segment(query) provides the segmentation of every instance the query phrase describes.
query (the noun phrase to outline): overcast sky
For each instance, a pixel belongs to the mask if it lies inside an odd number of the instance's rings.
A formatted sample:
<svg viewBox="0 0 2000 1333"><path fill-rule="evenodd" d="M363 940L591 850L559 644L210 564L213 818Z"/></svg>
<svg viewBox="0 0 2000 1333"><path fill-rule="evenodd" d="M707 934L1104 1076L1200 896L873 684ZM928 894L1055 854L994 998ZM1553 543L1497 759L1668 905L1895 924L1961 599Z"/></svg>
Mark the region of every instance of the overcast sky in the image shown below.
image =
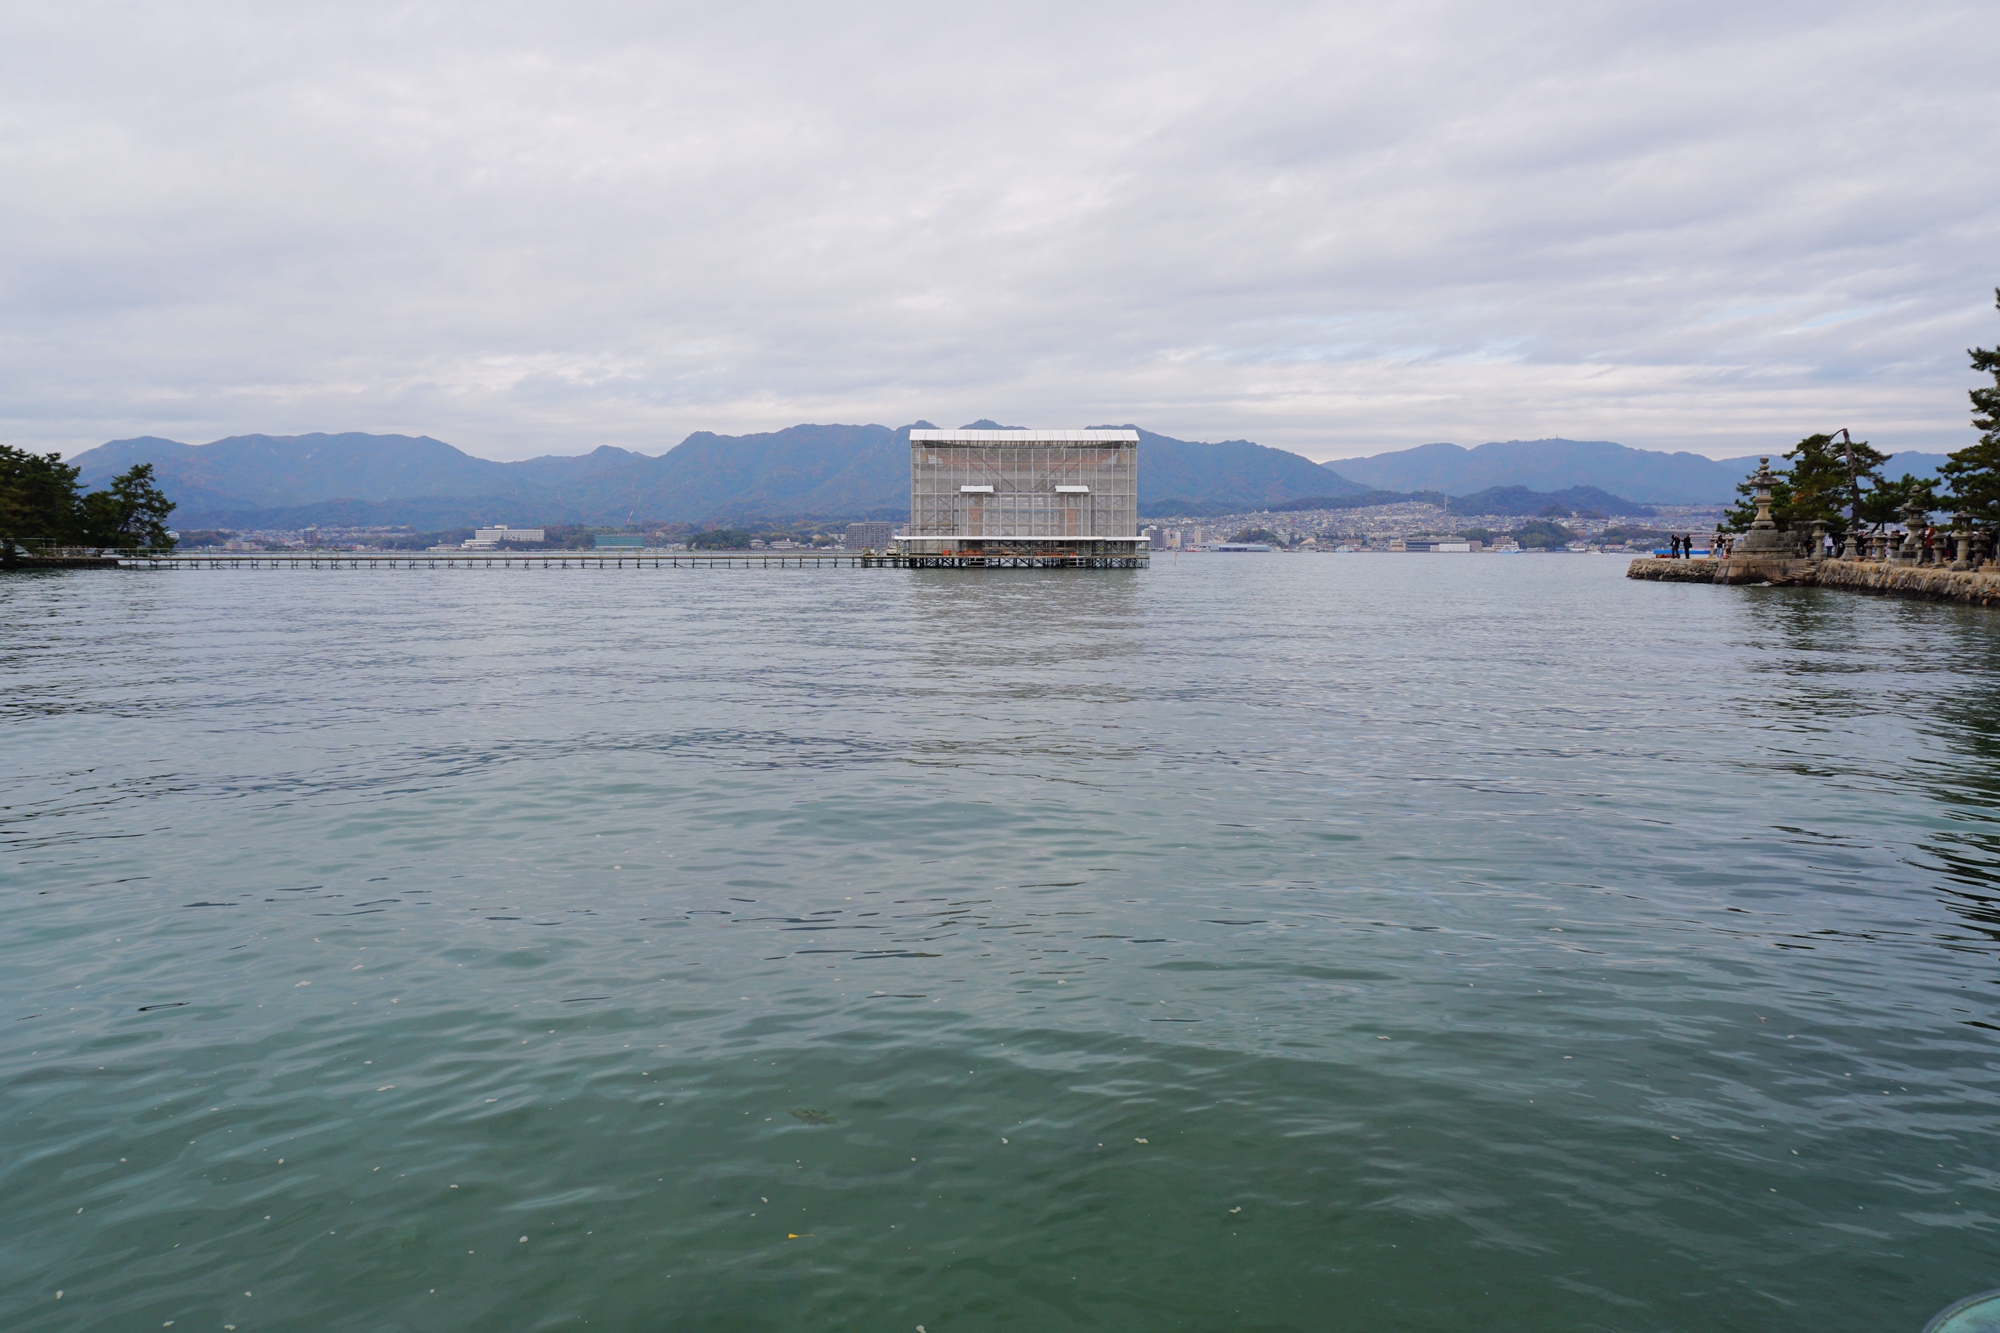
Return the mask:
<svg viewBox="0 0 2000 1333"><path fill-rule="evenodd" d="M1413 445L1559 435L1735 456L1843 425L1891 450L1969 444L1966 347L2000 342L1999 5L1942 3L1389 3L619 3L0 3L0 441L73 453L112 437L357 430L430 434L488 458L581 452L605 443L658 454L697 428L737 434L803 422L1137 424L1189 439L1246 437L1325 460Z"/></svg>

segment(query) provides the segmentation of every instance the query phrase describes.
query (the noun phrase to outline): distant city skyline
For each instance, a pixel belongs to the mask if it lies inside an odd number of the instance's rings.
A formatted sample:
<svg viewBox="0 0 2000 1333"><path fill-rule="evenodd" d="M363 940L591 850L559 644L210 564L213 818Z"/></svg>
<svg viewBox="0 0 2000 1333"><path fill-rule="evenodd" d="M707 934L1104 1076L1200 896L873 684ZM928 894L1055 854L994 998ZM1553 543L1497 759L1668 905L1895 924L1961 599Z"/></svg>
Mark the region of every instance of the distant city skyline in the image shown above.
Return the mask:
<svg viewBox="0 0 2000 1333"><path fill-rule="evenodd" d="M427 434L496 461L614 446L659 455L696 430L738 435L806 422L954 427L985 416L1043 429L1134 422L1186 439L1243 438L1330 462L1421 445L1562 437L1738 458L1844 425L1888 451L1943 452L1969 444L1965 347L2000 343L1992 237L2000 232L2000 97L1985 69L2000 10L1950 3L1644 7L1307 4L1238 7L1030 4L963 13L913 5L505 9L449 3L415 9L309 1L279 9L54 7L16 18L0 60L0 112L15 129L0 171L10 206L0 217L0 442L73 454L109 439L357 431Z"/></svg>

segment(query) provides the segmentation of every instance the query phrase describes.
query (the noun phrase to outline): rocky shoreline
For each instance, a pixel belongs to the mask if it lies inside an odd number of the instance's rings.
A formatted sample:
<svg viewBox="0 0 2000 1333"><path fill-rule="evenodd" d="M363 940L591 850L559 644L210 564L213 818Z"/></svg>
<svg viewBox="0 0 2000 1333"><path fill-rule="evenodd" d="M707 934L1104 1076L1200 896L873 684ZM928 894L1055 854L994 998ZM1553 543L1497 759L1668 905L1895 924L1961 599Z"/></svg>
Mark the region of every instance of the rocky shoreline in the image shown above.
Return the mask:
<svg viewBox="0 0 2000 1333"><path fill-rule="evenodd" d="M1983 606L2000 606L2000 570L1954 571L1934 566L1912 566L1873 561L1787 559L1749 561L1644 557L1631 561L1628 578L1655 581L1721 584L1750 582L1835 588L1915 599Z"/></svg>

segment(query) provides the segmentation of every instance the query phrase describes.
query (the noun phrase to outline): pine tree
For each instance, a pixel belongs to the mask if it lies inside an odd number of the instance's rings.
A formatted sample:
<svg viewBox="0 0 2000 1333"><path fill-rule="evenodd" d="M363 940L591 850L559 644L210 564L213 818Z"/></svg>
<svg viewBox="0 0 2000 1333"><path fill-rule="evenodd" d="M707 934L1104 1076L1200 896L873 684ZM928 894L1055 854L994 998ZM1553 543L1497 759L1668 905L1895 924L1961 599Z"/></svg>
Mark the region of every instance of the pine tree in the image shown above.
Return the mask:
<svg viewBox="0 0 2000 1333"><path fill-rule="evenodd" d="M85 544L93 546L152 550L169 548L175 544L166 527L166 518L176 506L152 482L153 464L141 463L114 477L108 490L85 495L81 507Z"/></svg>
<svg viewBox="0 0 2000 1333"><path fill-rule="evenodd" d="M60 454L39 455L0 444L0 538L11 558L12 542L21 539L36 539L55 544L69 544L79 537L80 519L77 479L79 468L61 463Z"/></svg>
<svg viewBox="0 0 2000 1333"><path fill-rule="evenodd" d="M1771 516L1779 529L1805 528L1817 520L1826 522L1831 532L1842 533L1851 525L1883 521L1869 516L1892 498L1878 495L1885 486L1879 471L1888 458L1865 441L1837 440L1829 434L1808 435L1782 456L1793 461L1789 470L1773 469L1779 480L1772 488ZM1740 501L1726 516L1728 531L1746 532L1755 518L1754 484L1747 479L1736 486Z"/></svg>
<svg viewBox="0 0 2000 1333"><path fill-rule="evenodd" d="M1883 486L1880 470L1888 457L1864 442L1845 437L1838 445L1830 435L1810 435L1785 454L1786 459L1796 459L1790 474L1794 494L1791 517L1802 525L1823 519L1833 531L1843 531L1851 523L1872 522L1860 512L1868 505L1872 492Z"/></svg>
<svg viewBox="0 0 2000 1333"><path fill-rule="evenodd" d="M1969 391L1975 414L1971 424L1982 432L1978 442L1950 454L1947 462L1939 468L1939 476L1950 489L1944 498L1954 509L1970 513L1976 527L1990 527L2000 524L2000 349L1969 348L1972 369L1991 374L1995 384ZM1996 306L2000 306L2000 289L1996 289Z"/></svg>

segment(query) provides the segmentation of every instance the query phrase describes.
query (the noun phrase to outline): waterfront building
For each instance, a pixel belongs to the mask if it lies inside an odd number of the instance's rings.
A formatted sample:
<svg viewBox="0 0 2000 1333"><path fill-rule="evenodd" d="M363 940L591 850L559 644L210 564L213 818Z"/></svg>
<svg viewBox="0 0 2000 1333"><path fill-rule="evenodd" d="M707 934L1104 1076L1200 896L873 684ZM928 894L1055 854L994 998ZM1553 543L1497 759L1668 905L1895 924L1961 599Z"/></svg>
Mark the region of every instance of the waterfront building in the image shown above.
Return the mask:
<svg viewBox="0 0 2000 1333"><path fill-rule="evenodd" d="M947 558L1026 557L1129 561L1141 559L1149 548L1137 530L1137 430L922 430L911 430L911 519L898 539L906 555Z"/></svg>
<svg viewBox="0 0 2000 1333"><path fill-rule="evenodd" d="M894 524L886 521L848 523L842 545L849 550L870 550L880 552L887 551L892 544Z"/></svg>
<svg viewBox="0 0 2000 1333"><path fill-rule="evenodd" d="M473 539L465 543L467 548L478 549L478 544L483 544L489 549L503 543L539 543L545 541L545 530L540 528L530 529L515 529L503 524L477 529Z"/></svg>

